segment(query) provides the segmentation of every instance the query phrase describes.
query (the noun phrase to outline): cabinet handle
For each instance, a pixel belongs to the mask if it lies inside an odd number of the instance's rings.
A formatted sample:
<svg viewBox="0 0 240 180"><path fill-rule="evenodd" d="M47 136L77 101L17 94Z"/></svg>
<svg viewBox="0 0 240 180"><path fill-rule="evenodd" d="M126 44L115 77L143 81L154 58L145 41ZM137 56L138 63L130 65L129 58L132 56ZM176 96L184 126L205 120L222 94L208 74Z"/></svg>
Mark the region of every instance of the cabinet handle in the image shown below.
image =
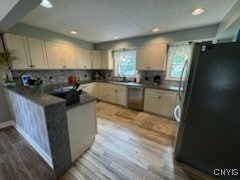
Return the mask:
<svg viewBox="0 0 240 180"><path fill-rule="evenodd" d="M35 67L35 65L32 65L32 67Z"/></svg>
<svg viewBox="0 0 240 180"><path fill-rule="evenodd" d="M66 68L68 66L63 66L63 68Z"/></svg>
<svg viewBox="0 0 240 180"><path fill-rule="evenodd" d="M161 96L158 96L158 99L161 99Z"/></svg>

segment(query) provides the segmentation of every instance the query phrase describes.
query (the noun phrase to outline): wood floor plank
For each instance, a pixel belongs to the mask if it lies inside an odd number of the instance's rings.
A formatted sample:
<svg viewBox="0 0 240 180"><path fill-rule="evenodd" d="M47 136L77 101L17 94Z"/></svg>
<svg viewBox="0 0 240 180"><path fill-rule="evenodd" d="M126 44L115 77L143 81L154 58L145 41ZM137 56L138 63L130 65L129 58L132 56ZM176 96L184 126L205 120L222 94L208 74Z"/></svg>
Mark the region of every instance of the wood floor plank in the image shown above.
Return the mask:
<svg viewBox="0 0 240 180"><path fill-rule="evenodd" d="M15 148L18 154L18 156L24 164L28 170L32 169L35 166L41 163L41 159L38 154L31 149L31 147L26 145L24 141L22 141L22 140L14 144L14 148Z"/></svg>
<svg viewBox="0 0 240 180"><path fill-rule="evenodd" d="M8 169L5 163L1 163L0 166L0 174L1 180L13 180L13 177L11 176L10 169Z"/></svg>
<svg viewBox="0 0 240 180"><path fill-rule="evenodd" d="M186 179L212 179L212 177L184 164L177 162L173 157L176 122L172 121L147 114L127 110L115 105L101 102L97 104L98 117L97 122L98 132L96 136L95 141L91 147L76 160L66 174L59 179L64 180L97 180L112 179L120 180L133 179L140 180L144 179L148 180L171 179L177 180ZM52 170L35 151L18 133L15 129L11 128L0 130L0 180L22 179L25 180L39 179L54 180L55 178ZM153 125L148 127L144 127L144 123L148 124ZM129 116L125 116L124 111ZM150 123L146 123L149 119Z"/></svg>
<svg viewBox="0 0 240 180"><path fill-rule="evenodd" d="M51 180L55 179L55 175L54 175L53 171L49 171L49 169L46 165L42 164L40 164L34 167L30 170L30 174L34 177L34 180Z"/></svg>

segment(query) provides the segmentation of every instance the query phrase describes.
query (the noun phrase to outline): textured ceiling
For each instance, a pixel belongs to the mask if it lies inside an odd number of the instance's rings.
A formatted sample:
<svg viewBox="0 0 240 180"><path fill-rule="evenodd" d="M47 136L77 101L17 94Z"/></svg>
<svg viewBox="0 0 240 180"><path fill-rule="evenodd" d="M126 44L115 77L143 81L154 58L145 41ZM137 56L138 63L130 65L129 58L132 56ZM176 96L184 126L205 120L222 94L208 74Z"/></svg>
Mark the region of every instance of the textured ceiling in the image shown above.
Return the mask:
<svg viewBox="0 0 240 180"><path fill-rule="evenodd" d="M4 18L13 7L17 4L18 0L1 0L0 3L0 20L1 22Z"/></svg>
<svg viewBox="0 0 240 180"><path fill-rule="evenodd" d="M237 0L155 0L51 0L53 7L52 9L47 9L40 6L35 9L21 20L21 22L67 35L83 40L95 43L110 41L114 40L113 37L117 36L121 39L154 34L151 30L156 27L161 28L158 33L167 32L186 29L216 24L220 22L227 12L230 10ZM191 10L201 7L206 9L205 13L198 16L191 16ZM76 35L70 35L69 31L73 29L79 33Z"/></svg>

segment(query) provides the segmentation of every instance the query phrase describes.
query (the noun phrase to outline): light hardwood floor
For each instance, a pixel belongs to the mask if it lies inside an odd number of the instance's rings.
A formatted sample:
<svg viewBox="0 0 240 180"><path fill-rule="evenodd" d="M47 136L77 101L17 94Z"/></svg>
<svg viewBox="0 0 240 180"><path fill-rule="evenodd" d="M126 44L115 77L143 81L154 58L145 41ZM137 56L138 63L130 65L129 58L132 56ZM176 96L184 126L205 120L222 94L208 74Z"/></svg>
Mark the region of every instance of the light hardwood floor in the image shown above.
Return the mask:
<svg viewBox="0 0 240 180"><path fill-rule="evenodd" d="M100 102L97 104L98 126L98 131L95 142L93 144L90 149L83 154L75 161L73 166L69 170L62 179L66 180L89 179L97 179L101 180L106 179L144 179L148 180L155 179L213 179L213 178L199 171L184 164L176 162L173 155L173 147L176 128L176 124L174 121L144 113L127 109L106 103Z"/></svg>
<svg viewBox="0 0 240 180"><path fill-rule="evenodd" d="M173 155L173 144L175 136L176 124L174 121L144 113L130 110L117 106L101 102L97 103L98 125L98 132L95 141L92 146L75 161L73 165L61 179L64 180L80 180L91 179L95 180L114 179L136 179L140 180L163 179L213 179L213 178L199 171L184 164L175 161ZM54 180L53 171L48 166L34 150L16 131L13 127L11 127L0 130L0 180L26 180L30 179L43 180Z"/></svg>

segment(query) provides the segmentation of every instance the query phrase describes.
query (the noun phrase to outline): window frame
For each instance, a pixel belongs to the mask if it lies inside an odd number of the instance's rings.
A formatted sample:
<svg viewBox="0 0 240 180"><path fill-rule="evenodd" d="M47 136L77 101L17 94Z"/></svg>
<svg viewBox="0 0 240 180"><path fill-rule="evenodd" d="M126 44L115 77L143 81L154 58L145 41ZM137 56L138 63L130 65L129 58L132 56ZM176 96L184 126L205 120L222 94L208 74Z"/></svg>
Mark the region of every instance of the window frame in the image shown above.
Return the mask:
<svg viewBox="0 0 240 180"><path fill-rule="evenodd" d="M129 49L113 50L114 67L114 76L117 77L118 77L119 73L118 71L119 65L117 62L117 59L116 61L114 53L117 52L122 52L131 51L135 51L136 53L135 63L134 70L134 75L125 75L124 73L124 77L128 77L131 78L136 77L137 73L136 67L137 61L137 48L131 48L133 49Z"/></svg>
<svg viewBox="0 0 240 180"><path fill-rule="evenodd" d="M190 61L189 60L191 57L192 52L192 48L191 44L177 44L175 45L171 45L168 47L167 58L167 62L166 73L165 80L179 81L181 77L177 78L178 77L171 77L171 70L172 64L174 64L170 58L169 60L169 53L168 55L169 51L169 48L172 47L180 46L189 45L190 47L189 58L186 60ZM184 63L183 64L184 66Z"/></svg>

